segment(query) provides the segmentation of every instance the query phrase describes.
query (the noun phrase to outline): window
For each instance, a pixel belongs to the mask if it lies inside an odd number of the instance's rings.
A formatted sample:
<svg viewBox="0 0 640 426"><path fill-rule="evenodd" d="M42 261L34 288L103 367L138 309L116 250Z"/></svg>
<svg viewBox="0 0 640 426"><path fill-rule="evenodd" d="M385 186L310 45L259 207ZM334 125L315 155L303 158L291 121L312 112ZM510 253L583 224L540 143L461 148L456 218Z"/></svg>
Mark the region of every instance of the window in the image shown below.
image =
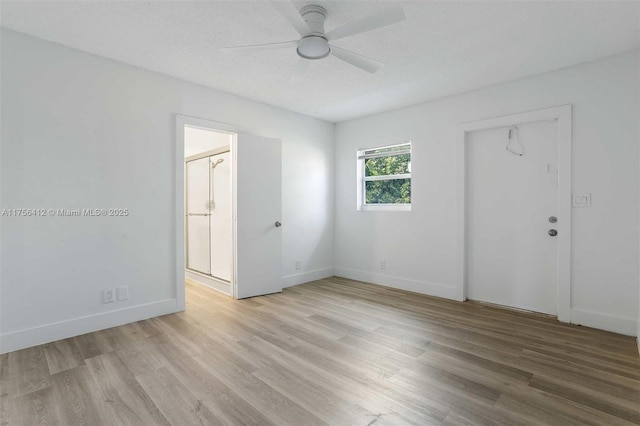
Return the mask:
<svg viewBox="0 0 640 426"><path fill-rule="evenodd" d="M358 172L358 210L411 210L411 142L399 144L361 150L357 152Z"/></svg>

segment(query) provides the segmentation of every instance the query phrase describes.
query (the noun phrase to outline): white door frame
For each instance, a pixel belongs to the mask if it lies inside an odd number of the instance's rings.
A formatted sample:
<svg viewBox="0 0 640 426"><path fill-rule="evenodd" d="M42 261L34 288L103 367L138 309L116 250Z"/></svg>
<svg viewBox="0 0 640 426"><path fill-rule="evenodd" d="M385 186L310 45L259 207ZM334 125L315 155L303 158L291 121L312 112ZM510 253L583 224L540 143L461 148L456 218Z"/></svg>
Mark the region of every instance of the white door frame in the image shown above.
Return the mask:
<svg viewBox="0 0 640 426"><path fill-rule="evenodd" d="M233 134L242 133L242 128L233 125L180 114L176 114L175 188L175 242L174 240L176 267L175 271L177 311L185 311L185 261L186 257L184 204L185 196L184 188L185 176L184 133L185 125L202 129ZM236 195L236 181L235 172L237 168L236 147L237 141L234 136L231 144L232 162L232 218L236 217L237 200ZM233 219L232 236L233 252L232 250L233 262L231 281L232 297L236 298L237 293L236 236L236 223Z"/></svg>
<svg viewBox="0 0 640 426"><path fill-rule="evenodd" d="M512 126L532 122L548 120L558 120L558 216L562 222L562 228L558 230L558 254L557 271L558 293L558 320L564 322L570 322L571 266L571 215L572 211L571 178L572 105L564 105L556 107L483 120L459 125L456 144L457 187L457 265L458 277L456 281L457 298L462 301L467 300L467 214L466 209L467 187L466 182L467 160L466 155L467 133L480 130Z"/></svg>

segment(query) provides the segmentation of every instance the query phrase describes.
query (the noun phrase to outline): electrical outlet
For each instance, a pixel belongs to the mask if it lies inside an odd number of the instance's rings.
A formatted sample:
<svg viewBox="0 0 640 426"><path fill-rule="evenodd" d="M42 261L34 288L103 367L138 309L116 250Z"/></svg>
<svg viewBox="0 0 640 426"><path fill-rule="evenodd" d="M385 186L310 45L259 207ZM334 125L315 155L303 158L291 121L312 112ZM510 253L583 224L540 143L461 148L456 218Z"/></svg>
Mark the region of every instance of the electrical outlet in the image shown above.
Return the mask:
<svg viewBox="0 0 640 426"><path fill-rule="evenodd" d="M128 286L121 286L123 287L118 287L116 290L116 297L117 301L120 301L128 299Z"/></svg>
<svg viewBox="0 0 640 426"><path fill-rule="evenodd" d="M590 207L591 205L591 196L590 192L585 194L575 195L574 193L573 198L573 207Z"/></svg>
<svg viewBox="0 0 640 426"><path fill-rule="evenodd" d="M301 269L301 262L298 260L296 260L295 263L295 269Z"/></svg>
<svg viewBox="0 0 640 426"><path fill-rule="evenodd" d="M387 260L384 259L380 260L380 269L386 269L386 261Z"/></svg>
<svg viewBox="0 0 640 426"><path fill-rule="evenodd" d="M115 290L113 289L106 289L108 290L103 290L103 302L104 304L111 303L115 301Z"/></svg>

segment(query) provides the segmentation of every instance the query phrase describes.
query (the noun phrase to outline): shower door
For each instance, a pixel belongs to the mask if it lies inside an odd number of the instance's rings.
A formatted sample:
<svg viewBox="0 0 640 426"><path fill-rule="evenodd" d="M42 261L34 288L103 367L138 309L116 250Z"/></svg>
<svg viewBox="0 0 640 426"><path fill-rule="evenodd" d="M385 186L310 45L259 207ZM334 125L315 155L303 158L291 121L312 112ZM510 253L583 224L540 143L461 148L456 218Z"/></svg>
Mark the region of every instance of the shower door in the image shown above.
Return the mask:
<svg viewBox="0 0 640 426"><path fill-rule="evenodd" d="M209 156L199 159L186 162L186 228L187 239L186 243L187 247L186 268L209 275L211 271L210 250L210 173L211 169Z"/></svg>
<svg viewBox="0 0 640 426"><path fill-rule="evenodd" d="M231 159L230 152L224 152L219 154L211 156L210 181L211 192L210 197L210 248L211 254L210 258L211 270L210 275L224 281L230 282L233 262L232 218L231 173Z"/></svg>
<svg viewBox="0 0 640 426"><path fill-rule="evenodd" d="M186 265L187 269L211 276L215 279L230 283L233 263L231 175L231 159L228 146L216 150L205 152L202 158L191 159L186 161L186 228L187 242Z"/></svg>

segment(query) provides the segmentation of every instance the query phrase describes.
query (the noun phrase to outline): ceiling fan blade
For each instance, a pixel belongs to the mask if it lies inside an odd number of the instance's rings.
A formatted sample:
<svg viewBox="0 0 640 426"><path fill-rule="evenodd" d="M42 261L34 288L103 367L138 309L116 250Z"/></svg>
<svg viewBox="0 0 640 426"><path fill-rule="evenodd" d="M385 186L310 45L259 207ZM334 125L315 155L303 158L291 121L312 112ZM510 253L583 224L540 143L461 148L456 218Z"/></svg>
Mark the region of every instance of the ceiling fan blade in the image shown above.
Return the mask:
<svg viewBox="0 0 640 426"><path fill-rule="evenodd" d="M289 83L295 83L299 81L303 78L305 74L310 61L306 59L299 57L294 72L289 81Z"/></svg>
<svg viewBox="0 0 640 426"><path fill-rule="evenodd" d="M300 13L296 7L291 1L285 0L271 0L270 2L300 35L304 37L310 33L310 29L300 14Z"/></svg>
<svg viewBox="0 0 640 426"><path fill-rule="evenodd" d="M404 12L400 5L384 10L349 22L340 27L336 28L325 34L325 38L331 41L350 36L366 32L402 21L406 19Z"/></svg>
<svg viewBox="0 0 640 426"><path fill-rule="evenodd" d="M264 50L284 48L294 47L298 45L298 40L291 40L293 41L280 42L264 44L227 47L220 48L219 50L224 53L241 52L253 51L258 50Z"/></svg>
<svg viewBox="0 0 640 426"><path fill-rule="evenodd" d="M366 57L351 51L336 47L332 45L331 47L331 53L336 57L352 65L362 69L370 73L374 73L384 66L382 63Z"/></svg>

